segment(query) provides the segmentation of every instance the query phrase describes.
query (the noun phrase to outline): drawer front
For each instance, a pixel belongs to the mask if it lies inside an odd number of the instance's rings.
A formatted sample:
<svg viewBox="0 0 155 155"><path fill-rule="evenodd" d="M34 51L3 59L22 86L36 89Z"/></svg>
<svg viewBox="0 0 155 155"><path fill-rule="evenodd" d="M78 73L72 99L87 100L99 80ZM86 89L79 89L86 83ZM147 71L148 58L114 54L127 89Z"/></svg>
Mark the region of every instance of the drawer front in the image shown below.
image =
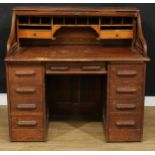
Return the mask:
<svg viewBox="0 0 155 155"><path fill-rule="evenodd" d="M25 100L21 100L17 99L18 100L14 99L16 100L11 100L11 112L14 113L22 113L20 114L26 113L41 112L43 111L43 105L46 104L41 102L43 101L32 101L29 99Z"/></svg>
<svg viewBox="0 0 155 155"><path fill-rule="evenodd" d="M127 113L123 114L119 113L112 113L108 116L110 116L109 121L109 128L112 129L140 129L141 127L141 116L140 114L132 113Z"/></svg>
<svg viewBox="0 0 155 155"><path fill-rule="evenodd" d="M134 141L133 142L137 141L141 141L142 139L142 131L139 129L124 129L126 130L120 129L109 129L108 134L109 132L108 138L107 136L107 141L112 142L126 142L124 141L129 142L130 140L130 142Z"/></svg>
<svg viewBox="0 0 155 155"><path fill-rule="evenodd" d="M47 63L46 66L46 73L49 74L105 74L106 72L106 67L105 63Z"/></svg>
<svg viewBox="0 0 155 155"><path fill-rule="evenodd" d="M46 139L45 130L43 129L27 129L23 128L25 129L11 129L11 133L10 135L11 141L22 141L20 142L29 141L45 141Z"/></svg>
<svg viewBox="0 0 155 155"><path fill-rule="evenodd" d="M110 86L110 90L109 95L110 93L110 98L122 98L135 99L139 99L143 98L143 92L142 88L143 90L142 84L133 84L133 83L131 84L129 83L125 85L121 84L117 84L117 82L115 86L114 84Z"/></svg>
<svg viewBox="0 0 155 155"><path fill-rule="evenodd" d="M44 74L43 71L43 67L40 65L32 65L34 64L30 65L17 64L13 65L10 65L8 68L9 78L9 82L12 84L16 84L16 83L20 84L21 83L30 84L30 83L34 85L39 85L43 83L44 82L43 79Z"/></svg>
<svg viewBox="0 0 155 155"><path fill-rule="evenodd" d="M51 39L52 38L52 34L51 30L18 30L18 38L25 38L40 39Z"/></svg>
<svg viewBox="0 0 155 155"><path fill-rule="evenodd" d="M142 100L134 99L130 99L127 98L123 99L111 99L109 102L110 112L140 112L143 104L143 101Z"/></svg>
<svg viewBox="0 0 155 155"><path fill-rule="evenodd" d="M39 115L28 115L12 116L11 119L11 128L14 129L42 129L43 127L43 115L41 114Z"/></svg>
<svg viewBox="0 0 155 155"><path fill-rule="evenodd" d="M103 39L132 39L133 37L133 30L102 30L100 33L100 38Z"/></svg>
<svg viewBox="0 0 155 155"><path fill-rule="evenodd" d="M122 65L118 64L113 64L115 65L110 65L109 69L110 79L110 83L116 82L119 83L137 83L144 82L144 65L142 64L130 65L126 64Z"/></svg>

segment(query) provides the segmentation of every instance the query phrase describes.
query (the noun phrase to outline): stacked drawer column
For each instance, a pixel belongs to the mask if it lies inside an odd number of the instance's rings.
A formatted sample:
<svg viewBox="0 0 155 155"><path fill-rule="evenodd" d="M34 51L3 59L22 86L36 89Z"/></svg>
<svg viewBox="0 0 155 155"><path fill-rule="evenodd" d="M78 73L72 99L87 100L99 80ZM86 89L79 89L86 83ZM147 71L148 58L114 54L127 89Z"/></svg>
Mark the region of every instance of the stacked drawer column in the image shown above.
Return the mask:
<svg viewBox="0 0 155 155"><path fill-rule="evenodd" d="M107 110L106 137L107 141L111 142L128 141L141 141L142 137L143 125L143 121L144 99L144 93L145 87L144 89L145 73L145 64L143 63L124 63L118 64L120 63L112 63L108 65L108 91Z"/></svg>
<svg viewBox="0 0 155 155"><path fill-rule="evenodd" d="M34 63L36 64L30 63L26 63L26 65L23 63L8 63L7 66L7 70L8 94L9 92L8 99L9 103L8 106L10 112L9 113L9 119L10 133L11 141L44 141L45 139L46 130L45 105L44 80L44 68L42 64L40 63Z"/></svg>

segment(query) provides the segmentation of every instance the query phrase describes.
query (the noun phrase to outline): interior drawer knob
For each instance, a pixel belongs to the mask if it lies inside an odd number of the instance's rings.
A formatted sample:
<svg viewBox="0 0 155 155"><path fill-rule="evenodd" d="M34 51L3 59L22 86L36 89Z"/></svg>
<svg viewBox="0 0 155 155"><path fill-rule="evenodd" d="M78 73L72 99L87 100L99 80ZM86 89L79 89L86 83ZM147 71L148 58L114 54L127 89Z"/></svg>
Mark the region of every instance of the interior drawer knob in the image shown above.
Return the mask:
<svg viewBox="0 0 155 155"><path fill-rule="evenodd" d="M35 33L33 33L33 36L36 37L38 35Z"/></svg>
<svg viewBox="0 0 155 155"><path fill-rule="evenodd" d="M24 121L17 121L17 125L20 126L36 126L37 125L37 121L35 120L31 120L27 121L28 120Z"/></svg>
<svg viewBox="0 0 155 155"><path fill-rule="evenodd" d="M117 37L119 37L119 34L114 35Z"/></svg>

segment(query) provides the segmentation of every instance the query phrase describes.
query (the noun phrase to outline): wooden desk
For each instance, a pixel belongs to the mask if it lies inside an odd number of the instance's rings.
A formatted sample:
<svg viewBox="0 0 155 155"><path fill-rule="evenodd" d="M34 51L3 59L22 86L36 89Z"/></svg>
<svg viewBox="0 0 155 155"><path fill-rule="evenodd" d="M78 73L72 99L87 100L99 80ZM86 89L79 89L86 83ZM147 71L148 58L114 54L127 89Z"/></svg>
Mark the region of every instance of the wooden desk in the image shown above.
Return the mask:
<svg viewBox="0 0 155 155"><path fill-rule="evenodd" d="M105 125L105 134L107 142L134 141L141 141L143 130L143 117L145 86L145 80L146 62L150 60L147 56L147 46L142 32L140 15L139 10L132 8L73 8L31 7L15 8L13 12L12 25L11 31L7 46L7 54L6 58L8 97L9 117L10 141L46 141L47 127L49 119L55 115L65 117L66 115L71 117L75 115L90 116L96 116L102 120Z"/></svg>

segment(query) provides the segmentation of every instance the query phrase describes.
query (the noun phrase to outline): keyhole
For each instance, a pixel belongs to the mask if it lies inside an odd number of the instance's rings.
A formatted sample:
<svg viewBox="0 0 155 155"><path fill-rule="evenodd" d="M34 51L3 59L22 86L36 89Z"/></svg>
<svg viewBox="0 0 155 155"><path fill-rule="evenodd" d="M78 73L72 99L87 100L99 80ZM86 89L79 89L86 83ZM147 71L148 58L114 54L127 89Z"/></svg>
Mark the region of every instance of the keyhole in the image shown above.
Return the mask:
<svg viewBox="0 0 155 155"><path fill-rule="evenodd" d="M34 33L33 36L36 36L36 33Z"/></svg>
<svg viewBox="0 0 155 155"><path fill-rule="evenodd" d="M116 37L119 37L118 33L117 35L116 33Z"/></svg>

